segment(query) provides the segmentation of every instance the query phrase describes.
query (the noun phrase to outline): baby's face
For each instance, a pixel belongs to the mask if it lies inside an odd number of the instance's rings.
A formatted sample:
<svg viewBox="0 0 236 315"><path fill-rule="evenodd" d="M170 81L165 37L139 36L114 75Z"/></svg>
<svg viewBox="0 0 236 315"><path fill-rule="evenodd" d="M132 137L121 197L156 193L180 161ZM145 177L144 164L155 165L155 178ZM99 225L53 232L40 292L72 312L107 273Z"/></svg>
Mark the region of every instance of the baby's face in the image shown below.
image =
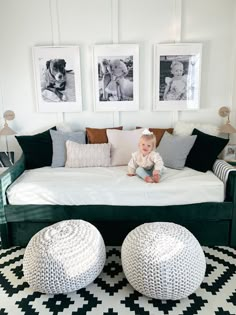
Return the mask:
<svg viewBox="0 0 236 315"><path fill-rule="evenodd" d="M143 155L144 156L148 155L153 149L153 142L151 140L141 139L140 138L139 147L140 151Z"/></svg>
<svg viewBox="0 0 236 315"><path fill-rule="evenodd" d="M112 60L110 64L112 73L116 76L121 76L123 73L121 61L117 59L113 60Z"/></svg>
<svg viewBox="0 0 236 315"><path fill-rule="evenodd" d="M171 71L174 76L175 77L182 76L183 74L183 65L179 64L175 65L172 69L172 71Z"/></svg>

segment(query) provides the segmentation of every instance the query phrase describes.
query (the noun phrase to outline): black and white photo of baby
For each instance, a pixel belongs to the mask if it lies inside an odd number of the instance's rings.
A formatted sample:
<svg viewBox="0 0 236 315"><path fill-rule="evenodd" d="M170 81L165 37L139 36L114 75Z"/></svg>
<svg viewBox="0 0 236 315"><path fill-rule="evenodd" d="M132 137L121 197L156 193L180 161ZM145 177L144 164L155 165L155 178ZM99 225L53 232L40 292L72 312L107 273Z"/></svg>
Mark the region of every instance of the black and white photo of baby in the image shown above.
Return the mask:
<svg viewBox="0 0 236 315"><path fill-rule="evenodd" d="M133 101L133 56L121 56L109 57L98 57L98 69L99 91L99 101Z"/></svg>

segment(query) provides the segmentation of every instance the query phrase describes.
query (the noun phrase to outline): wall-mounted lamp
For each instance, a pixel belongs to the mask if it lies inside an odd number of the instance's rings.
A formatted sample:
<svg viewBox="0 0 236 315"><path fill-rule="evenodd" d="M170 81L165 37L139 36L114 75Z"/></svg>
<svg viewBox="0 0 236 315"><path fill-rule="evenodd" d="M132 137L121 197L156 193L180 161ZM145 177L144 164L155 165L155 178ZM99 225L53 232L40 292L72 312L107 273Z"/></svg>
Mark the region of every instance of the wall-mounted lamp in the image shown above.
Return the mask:
<svg viewBox="0 0 236 315"><path fill-rule="evenodd" d="M222 117L227 117L227 120L225 124L220 127L219 131L222 133L228 134L228 138L230 138L230 134L236 133L236 129L230 124L230 118L229 120L230 113L231 111L229 107L224 106L219 109L219 115Z"/></svg>
<svg viewBox="0 0 236 315"><path fill-rule="evenodd" d="M6 153L11 164L13 164L13 163L10 152L9 151L8 140L7 138L8 136L16 134L16 132L8 126L7 120L8 121L13 120L15 117L15 113L13 111L9 110L8 110L4 112L3 116L5 120L4 126L0 131L0 136L5 136L6 142Z"/></svg>

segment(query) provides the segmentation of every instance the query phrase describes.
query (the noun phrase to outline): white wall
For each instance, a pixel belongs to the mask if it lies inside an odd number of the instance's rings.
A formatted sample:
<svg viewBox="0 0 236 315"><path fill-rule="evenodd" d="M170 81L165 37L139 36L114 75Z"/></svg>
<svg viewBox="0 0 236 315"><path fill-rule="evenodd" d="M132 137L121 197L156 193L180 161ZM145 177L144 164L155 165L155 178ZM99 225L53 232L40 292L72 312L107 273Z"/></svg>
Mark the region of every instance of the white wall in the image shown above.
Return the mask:
<svg viewBox="0 0 236 315"><path fill-rule="evenodd" d="M58 44L63 45L79 45L81 54L81 70L83 101L83 111L79 113L67 113L63 114L64 121L69 123L74 130L86 127L108 127L119 124L128 129L136 126L163 127L169 127L174 125L176 119L213 123L220 125L223 121L218 115L218 109L222 106L232 106L231 122L236 126L236 106L235 102L236 82L234 75L235 53L234 34L236 22L235 7L235 0L99 0L0 0L0 118L6 109L14 110L17 118L9 125L19 133L32 133L48 128L61 120L62 116L55 113L40 113L36 111L36 104L31 50L33 46ZM192 112L184 111L177 113L152 111L153 93L153 44L178 41L179 38L182 42L203 42L200 110ZM120 43L135 43L140 45L140 112L122 112L118 113L93 111L93 95L91 54L93 44L99 44L112 43L117 35ZM112 20L112 5L118 4L118 12L115 16L118 20L118 29L115 28L116 19ZM10 140L11 148L20 151L13 136ZM0 144L3 151L4 143L2 138ZM4 120L0 120L1 126Z"/></svg>

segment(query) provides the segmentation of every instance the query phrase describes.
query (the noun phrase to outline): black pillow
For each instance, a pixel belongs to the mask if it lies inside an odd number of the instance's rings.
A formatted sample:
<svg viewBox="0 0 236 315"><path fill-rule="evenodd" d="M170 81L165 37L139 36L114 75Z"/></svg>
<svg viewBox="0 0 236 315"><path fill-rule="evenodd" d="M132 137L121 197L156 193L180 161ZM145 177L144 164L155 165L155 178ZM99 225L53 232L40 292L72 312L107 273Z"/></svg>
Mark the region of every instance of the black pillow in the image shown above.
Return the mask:
<svg viewBox="0 0 236 315"><path fill-rule="evenodd" d="M51 166L52 160L52 141L50 133L50 129L48 130L46 131L35 135L15 136L18 142L21 147L25 157L26 165L26 169L31 169L38 168L46 166ZM56 127L51 128L51 129L56 130Z"/></svg>
<svg viewBox="0 0 236 315"><path fill-rule="evenodd" d="M197 138L194 144L187 157L186 161L185 166L189 167L198 171L205 172L212 169L214 163L220 153L228 143L229 139L225 139L214 136L209 135L202 132L197 129L193 129L192 135L197 135Z"/></svg>

